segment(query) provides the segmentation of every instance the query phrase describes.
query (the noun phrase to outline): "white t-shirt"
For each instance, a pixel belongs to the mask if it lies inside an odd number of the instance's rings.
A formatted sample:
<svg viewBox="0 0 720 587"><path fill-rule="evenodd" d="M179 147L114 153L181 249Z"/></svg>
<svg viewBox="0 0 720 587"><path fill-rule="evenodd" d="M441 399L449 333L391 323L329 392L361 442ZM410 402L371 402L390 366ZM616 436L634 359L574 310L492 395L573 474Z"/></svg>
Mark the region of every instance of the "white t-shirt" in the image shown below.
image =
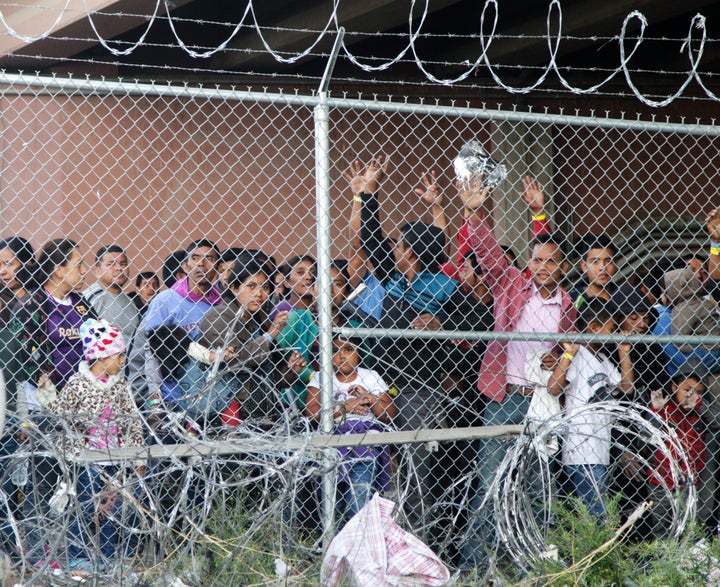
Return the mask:
<svg viewBox="0 0 720 587"><path fill-rule="evenodd" d="M587 410L573 416L574 411L585 406L595 393L604 386L615 386L619 384L621 376L618 370L603 353L594 354L584 347L580 346L566 373L565 402L566 421L567 425L562 454L563 464L570 465L595 464L609 465L611 437L611 419L606 415L591 414Z"/></svg>
<svg viewBox="0 0 720 587"><path fill-rule="evenodd" d="M333 373L333 400L337 403L346 401L353 396L352 391L356 386L361 386L370 393L378 397L388 391L388 386L376 371L360 367L358 367L355 380L347 382L340 382ZM347 413L347 419L367 421L374 421L378 420L372 414L364 415ZM308 384L308 387L320 388L320 374L316 371Z"/></svg>

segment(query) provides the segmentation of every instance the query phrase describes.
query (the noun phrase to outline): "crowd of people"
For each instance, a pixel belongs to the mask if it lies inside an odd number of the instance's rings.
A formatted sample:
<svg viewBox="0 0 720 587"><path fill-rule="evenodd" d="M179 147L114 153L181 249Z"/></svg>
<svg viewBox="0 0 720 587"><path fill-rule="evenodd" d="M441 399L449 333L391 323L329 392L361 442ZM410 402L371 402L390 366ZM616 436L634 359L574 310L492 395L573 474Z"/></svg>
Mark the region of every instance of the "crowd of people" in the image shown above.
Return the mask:
<svg viewBox="0 0 720 587"><path fill-rule="evenodd" d="M720 319L714 297L720 277L720 214L707 216L710 256L660 262L618 284L615 246L606 235L585 235L576 248L582 280L573 288L566 283L572 260L567 238L552 232L541 185L525 177L521 196L528 206L533 237L525 263L500 244L487 216L486 203L492 191L481 179L456 185L465 211L461 229L453 236L445 211L445 195L433 172L423 175L416 200L433 218L407 222L393 235L383 234L380 216L381 187L390 163L380 156L365 166L355 162L345 175L351 196L348 243L353 258L332 261L332 326L390 329L568 334L562 343L499 337L488 342L412 336L365 338L333 336L332 416L336 435L378 431L523 423L536 393L556 397L569 416L557 458L564 494L579 499L594 516L603 517L608 493L618 490L631 501L652 496L661 503L661 489L692 482L700 492L698 520L709 529L716 527L720 447L720 350L717 345L573 342L572 333L720 335ZM69 239L52 239L35 252L27 239L13 235L0 241L0 358L7 385L8 427L2 442L2 456L12 455L26 438L15 425L29 418L41 429L59 416L71 432L63 448L69 456L79 451L179 442L178 422L184 434L211 437L249 420L262 428L285 416L319 422L323 408L318 360L316 261L306 253L279 263L271 251L231 247L223 252L213 241L201 237L164 259L161 276L150 270L138 273L133 293L127 293L130 259L120 243L103 244L89 267L79 244ZM439 447L420 442L404 449L405 466L399 468L396 447L365 446L342 449L337 481L337 518L348 520L377 492L405 485L402 509L410 526L432 543L434 504L459 477L473 471L465 542L456 554L460 567L485 568L495 548L493 518L480 507L508 446L498 438ZM678 479L661 453L642 459L613 451L612 424L606 417L572 417L573 410L607 398L623 398L649 408L676 430L688 452L689 469ZM116 495L94 500L115 475L145 475L144 465L130 471L109 460L83 469L77 480L79 511L90 519L102 513L99 550L108 559L138 547L123 538L113 515L123 500ZM37 460L38 482L6 475L2 486L11 512L21 518L29 507L44 509L55 491L51 460ZM69 533L67 566L92 570L90 538L79 521ZM39 565L45 558L43 536L32 536L21 546L4 523L4 547ZM656 507L649 518L647 536L660 536L667 521ZM611 461L625 459L621 479L609 475Z"/></svg>

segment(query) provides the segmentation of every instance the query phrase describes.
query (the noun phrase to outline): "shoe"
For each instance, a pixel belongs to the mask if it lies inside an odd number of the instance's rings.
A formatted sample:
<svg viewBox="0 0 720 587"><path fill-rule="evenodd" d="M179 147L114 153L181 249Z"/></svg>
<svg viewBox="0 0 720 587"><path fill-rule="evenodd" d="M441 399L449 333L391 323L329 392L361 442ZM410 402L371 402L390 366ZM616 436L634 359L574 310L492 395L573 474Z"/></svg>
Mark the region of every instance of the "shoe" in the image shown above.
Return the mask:
<svg viewBox="0 0 720 587"><path fill-rule="evenodd" d="M85 559L76 559L69 561L67 569L72 572L93 573L95 569L94 565L89 560Z"/></svg>

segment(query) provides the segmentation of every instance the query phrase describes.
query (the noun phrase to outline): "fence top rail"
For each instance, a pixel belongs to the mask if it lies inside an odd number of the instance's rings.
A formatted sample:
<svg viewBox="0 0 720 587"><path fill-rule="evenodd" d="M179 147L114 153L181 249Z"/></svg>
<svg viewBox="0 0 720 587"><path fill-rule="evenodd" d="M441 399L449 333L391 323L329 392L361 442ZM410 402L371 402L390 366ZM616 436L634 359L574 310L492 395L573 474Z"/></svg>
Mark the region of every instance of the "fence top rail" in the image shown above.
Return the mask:
<svg viewBox="0 0 720 587"><path fill-rule="evenodd" d="M198 86L132 81L83 78L14 74L0 71L0 85L8 86L0 89L0 95L17 91L17 85L47 90L129 95L149 95L178 98L217 99L231 101L261 103L277 103L313 108L322 102L331 108L344 109L357 109L395 113L459 117L536 124L606 128L651 132L668 132L693 135L720 136L720 127L712 118L712 124L686 123L683 116L681 123L671 122L668 116L664 122L652 115L651 120L640 119L640 115L634 120L623 118L611 118L609 111L605 111L605 116L596 116L593 109L590 116L581 116L578 110L573 114L542 112L503 110L500 103L496 109L455 104L452 100L450 106L440 104L440 99L435 99L436 104L426 103L421 97L419 102L410 102L407 96L392 100L379 100L377 94L371 94L371 99L310 95L295 93L244 90Z"/></svg>
<svg viewBox="0 0 720 587"><path fill-rule="evenodd" d="M635 334L635 335L613 334L553 333L521 332L426 330L340 327L342 328L333 328L333 332L349 337L372 338L415 338L445 340L451 339L458 340L478 340L487 341L491 340L514 341L559 342L565 341L583 343L611 343L652 344L650 343L715 347L710 350L720 350L720 336Z"/></svg>
<svg viewBox="0 0 720 587"><path fill-rule="evenodd" d="M439 429L424 429L405 431L374 432L370 434L352 434L334 435L320 434L298 437L283 437L259 439L251 437L205 443L201 441L192 444L188 443L107 449L102 451L86 450L72 460L79 463L89 463L111 459L140 461L167 458L188 458L212 455L217 456L241 453L267 452L269 448L279 452L287 451L332 449L355 446L369 446L381 444L407 444L431 442L450 442L458 440L466 440L490 438L505 438L519 436L526 427L519 425L503 425Z"/></svg>

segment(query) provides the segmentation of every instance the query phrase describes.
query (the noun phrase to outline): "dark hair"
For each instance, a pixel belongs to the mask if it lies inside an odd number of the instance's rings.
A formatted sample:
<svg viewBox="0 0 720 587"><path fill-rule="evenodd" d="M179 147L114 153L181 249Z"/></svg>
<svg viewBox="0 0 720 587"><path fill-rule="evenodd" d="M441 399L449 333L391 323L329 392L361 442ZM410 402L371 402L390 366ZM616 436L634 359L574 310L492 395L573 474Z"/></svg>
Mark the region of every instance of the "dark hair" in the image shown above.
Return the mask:
<svg viewBox="0 0 720 587"><path fill-rule="evenodd" d="M510 246L500 244L499 246L505 255L509 256L511 258L513 266L517 267L517 256L514 251Z"/></svg>
<svg viewBox="0 0 720 587"><path fill-rule="evenodd" d="M159 284L159 279L156 273L150 270L148 270L139 273L136 277L135 282L135 287L138 288L140 287L143 280L157 279Z"/></svg>
<svg viewBox="0 0 720 587"><path fill-rule="evenodd" d="M244 249L244 255L251 257L258 263L263 266L268 277L272 279L278 271L278 269L275 258L258 249Z"/></svg>
<svg viewBox="0 0 720 587"><path fill-rule="evenodd" d="M34 280L37 268L34 249L27 239L19 236L11 236L0 240L0 250L9 249L21 265L15 274L15 278L26 288L34 286Z"/></svg>
<svg viewBox="0 0 720 587"><path fill-rule="evenodd" d="M477 256L473 250L465 252L462 256L463 265L466 261L470 260L473 271L476 275L483 275L483 270L477 258Z"/></svg>
<svg viewBox="0 0 720 587"><path fill-rule="evenodd" d="M686 265L683 261L679 267L675 267L675 262L669 258L665 257L652 261L652 265L645 265L646 271L642 278L642 285L647 289L654 299L659 301L664 292L664 276L666 272L673 268L681 268Z"/></svg>
<svg viewBox="0 0 720 587"><path fill-rule="evenodd" d="M676 385L688 379L694 379L700 384L707 385L703 376L703 370L701 369L694 370L684 369L680 369L670 378L671 382Z"/></svg>
<svg viewBox="0 0 720 587"><path fill-rule="evenodd" d="M576 324L579 332L584 332L588 327L592 323L604 324L615 317L615 305L599 297L590 297L581 306L578 312Z"/></svg>
<svg viewBox="0 0 720 587"><path fill-rule="evenodd" d="M177 274L180 273L186 276L186 273L182 266L187 257L187 254L185 250L180 250L172 253L163 261L162 274L163 283L166 288L170 288L177 280Z"/></svg>
<svg viewBox="0 0 720 587"><path fill-rule="evenodd" d="M246 249L237 247L232 247L225 250L220 257L220 261L224 263L233 262L237 260L237 258L247 253Z"/></svg>
<svg viewBox="0 0 720 587"><path fill-rule="evenodd" d="M285 264L283 264L287 267L286 277L290 273L295 266L301 262L306 262L310 263L314 266L316 266L316 259L310 255L296 255L287 260Z"/></svg>
<svg viewBox="0 0 720 587"><path fill-rule="evenodd" d="M557 247L561 253L562 261L565 261L567 256L567 239L563 236L559 236L554 233L542 233L535 236L530 243L530 251L536 246L540 246L550 244L557 246Z"/></svg>
<svg viewBox="0 0 720 587"><path fill-rule="evenodd" d="M348 343L352 344L355 348L359 356L361 363L364 359L364 356L367 351L365 343L361 337L353 336L348 336L342 335L338 333L333 333L332 337L332 341L342 344Z"/></svg>
<svg viewBox="0 0 720 587"><path fill-rule="evenodd" d="M601 234L599 235L589 234L582 237L577 247L577 252L582 260L586 260L591 249L606 249L610 250L613 256L617 254L617 250L611 239L607 235Z"/></svg>
<svg viewBox="0 0 720 587"><path fill-rule="evenodd" d="M257 274L263 274L270 280L270 274L265 266L261 264L251 255L246 254L236 258L234 265L230 272L227 282L227 286L239 287L250 277Z"/></svg>
<svg viewBox="0 0 720 587"><path fill-rule="evenodd" d="M96 253L95 260L95 264L98 265L101 263L102 259L105 254L114 253L121 253L127 257L125 251L122 247L118 245L113 244L111 245L105 245L99 248Z"/></svg>
<svg viewBox="0 0 720 587"><path fill-rule="evenodd" d="M349 266L349 261L345 259L340 258L338 259L333 259L331 263L331 269L336 269L349 283L350 277L348 270Z"/></svg>
<svg viewBox="0 0 720 587"><path fill-rule="evenodd" d="M437 273L441 264L445 263L447 259L445 253L445 234L443 230L436 226L419 221L404 224L400 229L404 244L410 248L414 256L417 258L422 269L428 271Z"/></svg>
<svg viewBox="0 0 720 587"><path fill-rule="evenodd" d="M54 239L44 244L39 251L37 261L38 268L37 272L39 285L43 285L48 282L54 271L57 266L66 266L73 251L78 247L78 243L70 239L62 238L60 239Z"/></svg>
<svg viewBox="0 0 720 587"><path fill-rule="evenodd" d="M198 239L190 242L185 249L185 260L187 260L192 252L197 248L206 247L212 249L216 254L218 258L218 262L220 260L222 255L219 249L216 244L208 239Z"/></svg>
<svg viewBox="0 0 720 587"><path fill-rule="evenodd" d="M188 350L192 340L188 333L182 327L175 325L162 325L148 332L148 347L158 361L161 375L163 379L169 376L177 380L182 376L182 367L188 359Z"/></svg>
<svg viewBox="0 0 720 587"><path fill-rule="evenodd" d="M282 275L285 277L288 275L291 269L290 265L286 263L285 263L278 266L277 267L277 273Z"/></svg>

